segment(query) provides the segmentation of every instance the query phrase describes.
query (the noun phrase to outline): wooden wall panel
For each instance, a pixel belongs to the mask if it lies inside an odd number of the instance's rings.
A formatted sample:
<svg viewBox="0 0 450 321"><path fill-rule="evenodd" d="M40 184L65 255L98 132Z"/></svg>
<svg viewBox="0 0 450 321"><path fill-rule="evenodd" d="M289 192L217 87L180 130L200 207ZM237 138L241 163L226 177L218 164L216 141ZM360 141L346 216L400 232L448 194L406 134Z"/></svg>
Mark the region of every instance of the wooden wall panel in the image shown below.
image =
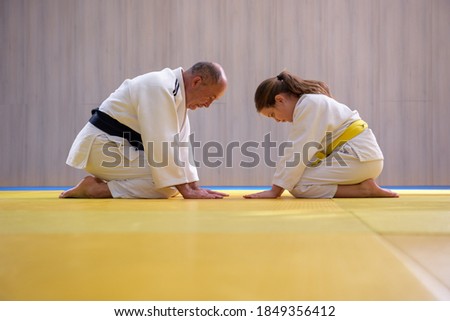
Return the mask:
<svg viewBox="0 0 450 321"><path fill-rule="evenodd" d="M376 121L380 130L378 135L385 151L386 165L382 178L389 179L390 184L398 185L421 184L432 184L432 178L429 172L420 170L425 165L424 160L425 155L430 155L432 146L431 135L431 118L428 112L433 106L430 88L432 81L431 68L432 64L431 49L431 22L433 6L426 2L419 0L412 1L382 1L380 15L383 19L379 29L379 89L377 103L380 106Z"/></svg>
<svg viewBox="0 0 450 321"><path fill-rule="evenodd" d="M419 157L423 160L422 169L431 177L434 184L439 184L448 185L450 181L450 134L450 125L449 127L450 114L450 42L448 41L450 32L450 1L445 0L433 1L432 38L432 47L431 51L432 63L432 76L430 90L432 98L432 103L426 111L426 118L431 120L431 128L425 128L421 125L422 131L431 132L431 140L430 144L432 148L430 153ZM432 170L430 174L430 166Z"/></svg>
<svg viewBox="0 0 450 321"><path fill-rule="evenodd" d="M166 67L187 67L200 60L219 61L224 67L230 80L227 94L209 109L191 113L191 121L196 140L201 144L194 157L201 161L205 143L213 141L221 143L224 149L237 144L232 153L221 158L222 165L216 168L199 167L201 183L211 185L269 185L274 168L264 163L264 151L261 144L266 134L280 144L285 138L289 126L277 124L256 114L253 103L254 90L261 81L286 69L306 78L327 81L337 99L358 110L374 131L386 156L385 170L379 180L382 185L399 185L450 184L448 137L450 133L449 118L450 45L448 41L450 14L450 6L448 0L360 0L39 0L2 0L0 5L0 105L2 116L0 120L0 185L72 185L85 174L65 166L65 159L74 137L88 119L91 109L98 106L124 79ZM251 150L260 156L260 164L254 168L243 168L239 162L251 160L241 153L239 147L249 141L257 142L260 148ZM276 160L276 151L272 149L271 160Z"/></svg>

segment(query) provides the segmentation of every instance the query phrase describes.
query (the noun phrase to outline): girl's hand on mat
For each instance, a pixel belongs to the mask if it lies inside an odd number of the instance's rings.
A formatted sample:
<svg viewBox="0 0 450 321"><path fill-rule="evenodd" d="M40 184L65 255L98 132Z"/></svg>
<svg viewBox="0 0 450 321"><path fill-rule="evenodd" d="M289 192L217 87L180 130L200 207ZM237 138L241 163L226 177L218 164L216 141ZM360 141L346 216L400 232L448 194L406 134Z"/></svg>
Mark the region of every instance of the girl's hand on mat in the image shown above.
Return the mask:
<svg viewBox="0 0 450 321"><path fill-rule="evenodd" d="M251 199L268 199L277 198L280 196L272 190L268 190L266 191L260 192L252 194L244 195L244 198Z"/></svg>
<svg viewBox="0 0 450 321"><path fill-rule="evenodd" d="M265 191L252 194L244 195L244 198L253 199L268 199L277 198L281 196L284 191L284 189L283 188L276 185L272 185L272 189L270 190Z"/></svg>

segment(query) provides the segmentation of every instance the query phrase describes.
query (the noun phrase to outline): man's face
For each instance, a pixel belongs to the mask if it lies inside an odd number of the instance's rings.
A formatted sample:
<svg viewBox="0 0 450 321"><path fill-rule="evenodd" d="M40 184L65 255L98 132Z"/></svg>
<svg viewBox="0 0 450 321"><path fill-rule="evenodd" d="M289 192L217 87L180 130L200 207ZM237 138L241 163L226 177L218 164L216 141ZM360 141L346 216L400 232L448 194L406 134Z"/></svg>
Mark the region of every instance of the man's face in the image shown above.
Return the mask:
<svg viewBox="0 0 450 321"><path fill-rule="evenodd" d="M193 110L204 107L207 108L216 100L222 97L226 90L226 84L222 83L217 84L213 85L205 85L199 76L198 79L194 78L192 85L185 89L186 93L186 108Z"/></svg>

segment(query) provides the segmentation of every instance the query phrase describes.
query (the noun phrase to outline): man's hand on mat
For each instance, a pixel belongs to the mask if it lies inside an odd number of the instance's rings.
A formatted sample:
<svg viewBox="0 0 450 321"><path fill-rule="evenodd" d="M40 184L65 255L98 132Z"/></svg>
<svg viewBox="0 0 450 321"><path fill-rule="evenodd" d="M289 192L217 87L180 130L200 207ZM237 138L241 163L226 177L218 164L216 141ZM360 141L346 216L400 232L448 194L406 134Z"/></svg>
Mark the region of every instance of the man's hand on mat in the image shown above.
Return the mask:
<svg viewBox="0 0 450 321"><path fill-rule="evenodd" d="M176 187L185 199L222 199L223 197L230 196L227 194L202 188L196 183L198 182L194 182L190 183L178 185Z"/></svg>
<svg viewBox="0 0 450 321"><path fill-rule="evenodd" d="M224 197L228 196L228 194L218 192L210 190L204 189L196 189L198 190L194 190L187 192L189 193L182 194L184 199L221 199Z"/></svg>

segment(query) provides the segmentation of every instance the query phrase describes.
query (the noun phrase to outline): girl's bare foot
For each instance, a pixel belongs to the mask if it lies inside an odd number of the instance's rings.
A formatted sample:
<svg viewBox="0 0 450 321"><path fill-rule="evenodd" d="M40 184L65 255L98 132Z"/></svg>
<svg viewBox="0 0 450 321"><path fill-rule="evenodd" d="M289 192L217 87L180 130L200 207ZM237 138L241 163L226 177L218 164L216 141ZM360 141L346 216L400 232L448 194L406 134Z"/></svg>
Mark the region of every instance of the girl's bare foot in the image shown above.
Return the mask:
<svg viewBox="0 0 450 321"><path fill-rule="evenodd" d="M398 194L387 189L384 189L377 185L373 179L368 179L358 184L350 185L339 185L336 194L333 196L336 198L361 198L392 197L399 197Z"/></svg>
<svg viewBox="0 0 450 321"><path fill-rule="evenodd" d="M111 198L112 196L106 183L102 180L98 178L91 176L87 176L80 181L76 186L60 194L59 198Z"/></svg>
<svg viewBox="0 0 450 321"><path fill-rule="evenodd" d="M375 181L373 179L369 179L367 180L362 182L361 184L361 188L366 192L368 196L366 197L396 197L400 196L398 194L387 189L384 189L377 185Z"/></svg>

